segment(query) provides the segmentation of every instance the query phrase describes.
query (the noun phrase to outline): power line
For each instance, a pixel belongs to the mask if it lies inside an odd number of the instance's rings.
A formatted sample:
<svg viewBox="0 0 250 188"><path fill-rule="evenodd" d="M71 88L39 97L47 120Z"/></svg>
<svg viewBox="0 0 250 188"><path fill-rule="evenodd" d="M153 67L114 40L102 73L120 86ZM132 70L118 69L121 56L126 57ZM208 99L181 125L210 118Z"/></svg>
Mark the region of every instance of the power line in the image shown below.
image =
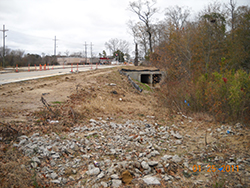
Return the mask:
<svg viewBox="0 0 250 188"><path fill-rule="evenodd" d="M1 31L3 32L3 58L2 67L4 67L5 59L5 37L7 37L7 35L5 35L5 31L9 31L7 30L5 30L5 25L3 25L3 30L0 30Z"/></svg>

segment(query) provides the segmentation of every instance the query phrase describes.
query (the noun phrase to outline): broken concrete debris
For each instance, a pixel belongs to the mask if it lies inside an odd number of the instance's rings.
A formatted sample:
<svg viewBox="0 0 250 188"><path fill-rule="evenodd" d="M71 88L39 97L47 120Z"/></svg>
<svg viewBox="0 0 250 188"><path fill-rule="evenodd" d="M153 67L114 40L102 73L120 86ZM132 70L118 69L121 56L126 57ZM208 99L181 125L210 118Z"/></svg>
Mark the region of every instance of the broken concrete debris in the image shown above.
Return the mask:
<svg viewBox="0 0 250 188"><path fill-rule="evenodd" d="M171 185L174 181L176 185L187 182L191 185L203 185L208 182L197 179L197 174L194 175L193 165L199 166L203 169L202 173L208 164L214 163L238 165L239 171L238 173L245 177L247 182L250 182L250 174L244 171L250 164L250 158L249 154L233 154L227 159L213 154L213 144L211 143L211 150L205 154L204 150L193 152L188 151L193 143L193 138L182 133L178 125L172 126L160 126L154 122L143 121L139 120L128 120L121 124L110 121L106 121L101 119L98 121L91 118L87 125L79 125L72 128L71 131L64 135L58 135L54 133L43 135L36 133L31 136L20 136L17 143L13 145L30 158L30 164L22 166L24 168L35 169L37 173L40 177L46 176L45 181L63 186L70 182L72 186L101 187L120 187L124 185L132 185L136 186L142 184L149 186L161 185L162 183ZM209 130L216 136L223 134L223 136L230 136L225 131L216 129ZM238 135L242 128L237 124L236 129L229 127ZM205 176L209 182L212 175L206 172ZM209 159L208 163L203 159Z"/></svg>

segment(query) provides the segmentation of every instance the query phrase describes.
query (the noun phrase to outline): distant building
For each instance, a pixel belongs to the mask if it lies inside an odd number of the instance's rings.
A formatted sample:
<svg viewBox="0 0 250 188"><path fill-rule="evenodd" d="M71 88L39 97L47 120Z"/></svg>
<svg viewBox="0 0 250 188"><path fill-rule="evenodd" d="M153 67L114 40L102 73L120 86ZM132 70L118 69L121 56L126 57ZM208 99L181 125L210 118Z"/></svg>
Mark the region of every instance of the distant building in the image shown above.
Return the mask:
<svg viewBox="0 0 250 188"><path fill-rule="evenodd" d="M95 57L91 58L90 60L93 64L97 64L95 63L100 64L100 59Z"/></svg>
<svg viewBox="0 0 250 188"><path fill-rule="evenodd" d="M98 58L100 59L100 63L103 64L111 64L111 63L113 60L112 56L111 58L109 57L104 57L102 58Z"/></svg>
<svg viewBox="0 0 250 188"><path fill-rule="evenodd" d="M90 60L91 59L87 58L87 62L86 63L86 58L74 57L58 57L57 60L58 64L62 65L65 64L63 65L78 64L76 63L81 64L90 64Z"/></svg>
<svg viewBox="0 0 250 188"><path fill-rule="evenodd" d="M60 56L62 57L57 57L57 63L61 65L65 65L78 64L97 64L95 63L100 64L111 64L112 61L114 61L113 57L97 58L95 57L91 58L87 58L87 62L86 63L86 58L76 57L68 57Z"/></svg>

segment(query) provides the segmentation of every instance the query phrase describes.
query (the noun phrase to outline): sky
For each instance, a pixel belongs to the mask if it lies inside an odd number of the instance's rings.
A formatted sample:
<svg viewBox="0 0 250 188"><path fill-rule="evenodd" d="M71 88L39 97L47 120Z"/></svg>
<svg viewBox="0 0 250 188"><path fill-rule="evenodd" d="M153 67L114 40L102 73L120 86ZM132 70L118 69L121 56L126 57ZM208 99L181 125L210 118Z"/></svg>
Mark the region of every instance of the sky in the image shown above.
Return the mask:
<svg viewBox="0 0 250 188"><path fill-rule="evenodd" d="M0 0L0 28L2 31L5 24L6 33L5 42L6 47L15 50L20 49L25 51L25 53L30 53L42 55L43 52L46 55L54 55L55 35L56 37L56 54L65 55L66 50L71 54L75 52L80 52L85 53L85 41L87 45L87 52L89 57L92 48L92 53L95 57L104 50L108 51L105 47L105 43L114 38L125 40L130 43L130 52L134 51L134 47L133 38L130 33L127 23L131 20L138 22L139 20L135 14L128 10L129 2L135 0ZM159 8L159 12L153 16L155 19L164 20L164 9L175 5L189 7L193 16L214 0L157 0L155 7ZM237 0L237 6L250 5L250 0ZM0 33L1 41L1 48L3 45L3 32ZM221 3L228 3L230 0L220 0Z"/></svg>

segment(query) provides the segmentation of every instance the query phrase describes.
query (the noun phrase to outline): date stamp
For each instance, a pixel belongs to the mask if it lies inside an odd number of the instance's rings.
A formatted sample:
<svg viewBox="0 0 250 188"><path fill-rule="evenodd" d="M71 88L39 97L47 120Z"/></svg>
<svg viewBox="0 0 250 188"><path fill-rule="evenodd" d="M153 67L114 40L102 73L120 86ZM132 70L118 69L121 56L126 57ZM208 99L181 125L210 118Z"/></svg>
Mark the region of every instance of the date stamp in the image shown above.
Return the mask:
<svg viewBox="0 0 250 188"><path fill-rule="evenodd" d="M207 170L205 171L210 172L214 172L218 171L223 172L238 172L239 170L239 166L237 165L221 165L220 168L216 168L215 165L207 165ZM197 172L197 171L201 172L202 170L201 165L193 165L193 172Z"/></svg>

